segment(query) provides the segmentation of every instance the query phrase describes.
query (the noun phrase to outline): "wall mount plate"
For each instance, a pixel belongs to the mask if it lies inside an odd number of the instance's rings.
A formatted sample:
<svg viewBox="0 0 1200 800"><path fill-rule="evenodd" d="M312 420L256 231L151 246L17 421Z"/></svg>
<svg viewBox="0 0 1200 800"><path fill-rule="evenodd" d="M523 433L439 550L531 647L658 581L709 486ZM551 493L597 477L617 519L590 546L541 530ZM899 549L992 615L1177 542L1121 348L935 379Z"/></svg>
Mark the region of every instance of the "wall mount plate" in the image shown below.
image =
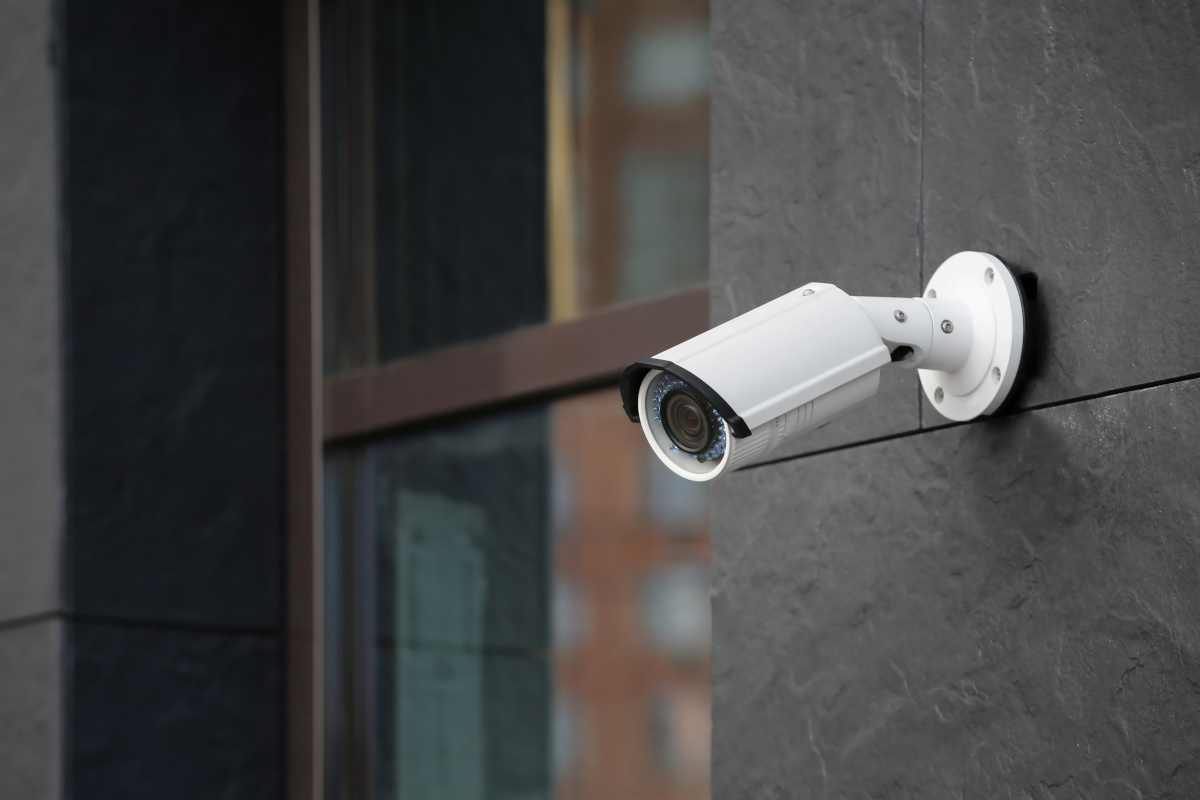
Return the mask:
<svg viewBox="0 0 1200 800"><path fill-rule="evenodd" d="M994 413L1008 397L1016 380L1025 338L1026 314L1016 276L1004 263L990 254L968 251L951 256L935 272L926 286L924 297L959 300L969 307L974 330L971 352L963 366L954 372L918 369L919 377L926 395L937 411L951 420L964 421Z"/></svg>

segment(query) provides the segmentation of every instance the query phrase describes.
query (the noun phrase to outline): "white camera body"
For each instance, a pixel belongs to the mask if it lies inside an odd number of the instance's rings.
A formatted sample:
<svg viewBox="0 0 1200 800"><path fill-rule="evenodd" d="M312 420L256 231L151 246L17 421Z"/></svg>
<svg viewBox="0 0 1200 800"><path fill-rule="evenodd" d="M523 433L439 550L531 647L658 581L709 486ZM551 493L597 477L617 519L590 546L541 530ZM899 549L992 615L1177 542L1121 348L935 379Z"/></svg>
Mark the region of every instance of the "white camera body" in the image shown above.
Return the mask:
<svg viewBox="0 0 1200 800"><path fill-rule="evenodd" d="M852 297L831 284L810 283L652 357L631 364L620 377L622 398L628 418L639 423L656 454L676 475L703 482L762 459L786 440L819 427L861 406L877 392L882 367L919 368L923 387L936 408L951 419L965 420L996 411L1014 386L1023 349L1026 315L1019 281L999 259L983 253L960 253L941 265L921 298Z"/></svg>

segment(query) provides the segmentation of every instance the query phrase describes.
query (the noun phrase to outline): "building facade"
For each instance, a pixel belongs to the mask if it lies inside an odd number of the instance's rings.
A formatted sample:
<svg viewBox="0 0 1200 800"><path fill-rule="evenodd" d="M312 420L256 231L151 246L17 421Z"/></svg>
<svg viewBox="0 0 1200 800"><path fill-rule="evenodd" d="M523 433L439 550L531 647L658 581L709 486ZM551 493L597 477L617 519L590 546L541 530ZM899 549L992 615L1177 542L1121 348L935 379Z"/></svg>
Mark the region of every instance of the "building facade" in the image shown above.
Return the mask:
<svg viewBox="0 0 1200 800"><path fill-rule="evenodd" d="M704 2L454 4L382 0L113 7L22 0L0 7L0 170L3 211L0 475L0 797L490 798L707 797L709 793L708 494L669 482L622 417L615 385L624 362L707 325L708 12Z"/></svg>
<svg viewBox="0 0 1200 800"><path fill-rule="evenodd" d="M1200 401L1199 249L1200 87L1196 4L915 2L877 5L682 0L506 3L375 0L101 4L85 0L0 0L0 798L384 798L1191 797L1200 794L1197 634L1200 467L1192 443ZM888 372L873 404L704 491L666 474L622 415L614 384L621 367L814 279L859 295L916 296L942 259L967 248L988 251L1037 276L1031 371L1005 416L954 426L939 417L908 372Z"/></svg>

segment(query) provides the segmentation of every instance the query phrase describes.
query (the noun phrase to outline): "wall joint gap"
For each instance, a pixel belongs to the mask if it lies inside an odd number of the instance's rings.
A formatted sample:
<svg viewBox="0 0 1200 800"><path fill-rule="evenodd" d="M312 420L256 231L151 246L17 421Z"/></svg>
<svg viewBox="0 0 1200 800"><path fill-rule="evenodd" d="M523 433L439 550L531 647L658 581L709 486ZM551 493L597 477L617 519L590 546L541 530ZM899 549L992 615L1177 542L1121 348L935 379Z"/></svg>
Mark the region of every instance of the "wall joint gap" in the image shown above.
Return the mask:
<svg viewBox="0 0 1200 800"><path fill-rule="evenodd" d="M983 417L964 422L951 422L928 429L914 429L837 445L808 452L755 463L744 468L750 470L809 458L860 447L927 434L931 434L954 428L980 424L989 421L992 417ZM1098 392L1030 406L999 415L996 419L1022 416L1031 413L1105 398L1200 379L1200 371L1183 375Z"/></svg>

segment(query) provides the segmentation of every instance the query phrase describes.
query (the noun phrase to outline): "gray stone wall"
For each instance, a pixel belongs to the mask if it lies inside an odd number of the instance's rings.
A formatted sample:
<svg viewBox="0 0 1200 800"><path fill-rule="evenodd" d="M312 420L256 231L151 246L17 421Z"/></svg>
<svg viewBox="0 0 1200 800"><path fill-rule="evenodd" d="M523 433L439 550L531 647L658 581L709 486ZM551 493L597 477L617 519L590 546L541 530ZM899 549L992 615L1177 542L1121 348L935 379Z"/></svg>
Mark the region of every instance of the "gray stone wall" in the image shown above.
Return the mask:
<svg viewBox="0 0 1200 800"><path fill-rule="evenodd" d="M0 798L54 798L60 789L62 646L60 559L63 521L60 331L60 285L58 263L56 116L54 87L52 3L48 0L0 0L0 724Z"/></svg>
<svg viewBox="0 0 1200 800"><path fill-rule="evenodd" d="M911 374L886 378L872 407L796 444L772 463L739 473L715 487L713 565L714 796L718 798L1200 797L1200 700L1196 688L1200 594L1200 462L1195 444L1200 406L1200 184L1200 3L926 2L888 5L724 0L713 5L713 309L719 322L809 280L830 280L853 294L916 294L943 259L962 249L986 250L1039 275L1038 336L1032 373L1007 417L952 427L923 400Z"/></svg>

